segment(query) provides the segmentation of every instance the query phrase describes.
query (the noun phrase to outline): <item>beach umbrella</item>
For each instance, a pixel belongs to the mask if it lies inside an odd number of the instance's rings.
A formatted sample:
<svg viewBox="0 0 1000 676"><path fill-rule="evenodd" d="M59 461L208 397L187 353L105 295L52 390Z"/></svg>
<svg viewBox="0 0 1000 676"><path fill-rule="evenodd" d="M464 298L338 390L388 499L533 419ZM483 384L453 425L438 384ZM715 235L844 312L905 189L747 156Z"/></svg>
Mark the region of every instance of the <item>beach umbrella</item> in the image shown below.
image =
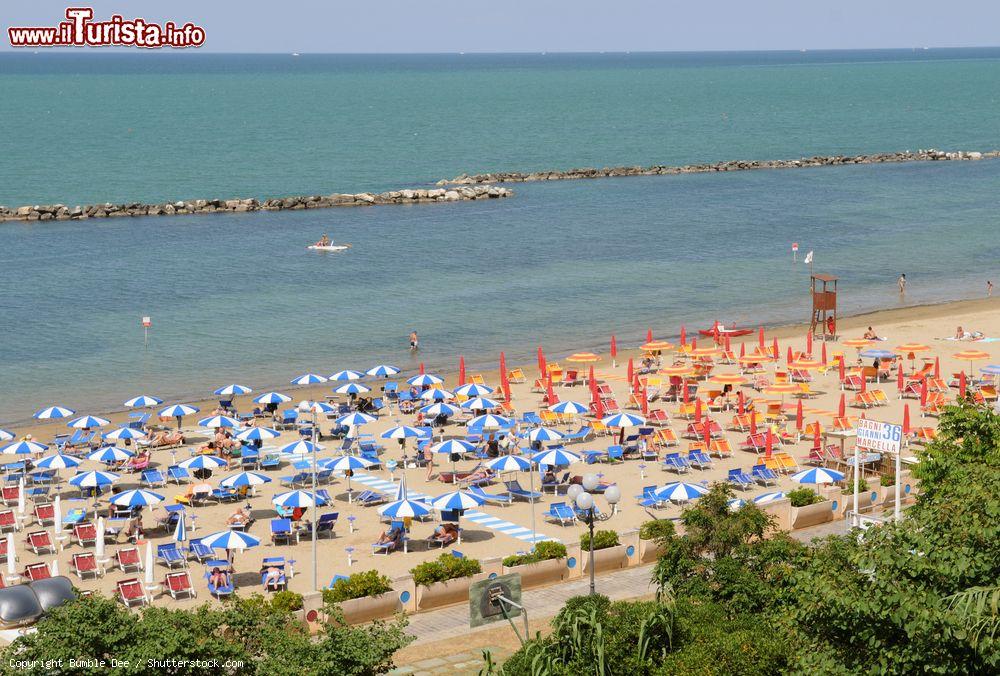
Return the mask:
<svg viewBox="0 0 1000 676"><path fill-rule="evenodd" d="M706 452L710 451L712 438L711 437L711 422L709 419L703 427L704 440L705 450Z"/></svg>
<svg viewBox="0 0 1000 676"><path fill-rule="evenodd" d="M503 392L504 398L505 401L510 402L513 398L510 386L509 375L506 371L501 374L501 388Z"/></svg>
<svg viewBox="0 0 1000 676"><path fill-rule="evenodd" d="M813 350L813 334L811 330L806 333L806 353L811 355Z"/></svg>
<svg viewBox="0 0 1000 676"><path fill-rule="evenodd" d="M46 456L38 460L34 465L38 468L45 469L63 469L76 467L80 465L80 460L72 456L61 454L53 454L55 455Z"/></svg>
<svg viewBox="0 0 1000 676"><path fill-rule="evenodd" d="M0 441L10 441L14 439L15 435L11 432L7 430L0 428Z"/></svg>
<svg viewBox="0 0 1000 676"><path fill-rule="evenodd" d="M687 343L686 336L686 328L682 323L680 330L680 345L684 347Z"/></svg>
<svg viewBox="0 0 1000 676"><path fill-rule="evenodd" d="M763 505L775 502L783 499L787 496L784 492L778 491L776 492L770 492L759 495L753 498L753 502L758 505Z"/></svg>
<svg viewBox="0 0 1000 676"><path fill-rule="evenodd" d="M183 404L178 404L165 407L158 412L159 417L176 417L178 429L181 429L181 421L184 416L191 415L199 412L199 408L194 406Z"/></svg>
<svg viewBox="0 0 1000 676"><path fill-rule="evenodd" d="M603 424L607 427L624 428L641 426L646 424L645 418L641 416L628 413L618 413L607 416L602 419Z"/></svg>
<svg viewBox="0 0 1000 676"><path fill-rule="evenodd" d="M12 577L16 575L16 545L13 532L8 532L6 536L7 544L7 570L8 578Z"/></svg>
<svg viewBox="0 0 1000 676"><path fill-rule="evenodd" d="M146 543L145 554L144 577L144 586L147 591L154 586L155 571L154 568L154 558L152 546L152 542L148 539Z"/></svg>
<svg viewBox="0 0 1000 676"><path fill-rule="evenodd" d="M537 349L537 365L541 376L544 377L547 371L546 365L546 361L541 345Z"/></svg>
<svg viewBox="0 0 1000 676"><path fill-rule="evenodd" d="M618 350L616 338L614 334L612 334L610 344L610 354L612 358L614 365L614 360L618 357Z"/></svg>
<svg viewBox="0 0 1000 676"><path fill-rule="evenodd" d="M134 453L126 449L114 446L108 446L97 449L86 456L88 460L105 463L113 463L125 461L134 456Z"/></svg>
<svg viewBox="0 0 1000 676"><path fill-rule="evenodd" d="M777 338L773 338L772 341L771 354L775 360L779 359L780 354L778 344Z"/></svg>
<svg viewBox="0 0 1000 676"><path fill-rule="evenodd" d="M128 408L143 408L155 406L163 403L163 400L157 397L148 395L139 395L124 402L124 406Z"/></svg>
<svg viewBox="0 0 1000 676"><path fill-rule="evenodd" d="M735 498L727 501L727 505L730 511L736 512L744 506L747 502L746 500L739 498Z"/></svg>
<svg viewBox="0 0 1000 676"><path fill-rule="evenodd" d="M673 349L676 346L668 341L655 340L651 341L648 341L641 346L641 350L649 352L654 352L665 351Z"/></svg>
<svg viewBox="0 0 1000 676"><path fill-rule="evenodd" d="M513 423L511 419L505 417L492 414L485 414L471 419L467 424L467 429L473 427L487 429L505 429L511 427Z"/></svg>
<svg viewBox="0 0 1000 676"><path fill-rule="evenodd" d="M503 472L526 471L531 471L531 462L527 459L521 456L509 455L504 455L488 461L484 465L491 470L499 473Z"/></svg>
<svg viewBox="0 0 1000 676"><path fill-rule="evenodd" d="M466 368L465 363L464 356L460 356L459 361L458 383L460 386L465 384L466 378Z"/></svg>
<svg viewBox="0 0 1000 676"><path fill-rule="evenodd" d="M828 362L826 342L824 341L821 348L821 365L826 366Z"/></svg>
<svg viewBox="0 0 1000 676"><path fill-rule="evenodd" d="M103 439L114 441L136 439L143 439L147 436L144 432L127 427L120 427L102 435Z"/></svg>
<svg viewBox="0 0 1000 676"><path fill-rule="evenodd" d="M449 417L459 414L462 410L460 407L450 404L442 402L438 402L421 408L420 410L425 416L432 417L436 417L442 415Z"/></svg>
<svg viewBox="0 0 1000 676"><path fill-rule="evenodd" d="M276 507L291 508L306 508L324 504L325 500L320 496L307 491L299 490L293 490L276 495L272 498L272 502Z"/></svg>
<svg viewBox="0 0 1000 676"><path fill-rule="evenodd" d="M844 480L845 474L834 470L823 468L811 468L792 475L791 479L797 483L808 484L823 484L836 483Z"/></svg>
<svg viewBox="0 0 1000 676"><path fill-rule="evenodd" d="M737 411L739 415L743 415L745 412L745 397L744 393L741 389L737 395Z"/></svg>
<svg viewBox="0 0 1000 676"><path fill-rule="evenodd" d="M335 420L337 425L350 427L368 424L377 420L376 417L360 412L355 412L340 417Z"/></svg>
<svg viewBox="0 0 1000 676"><path fill-rule="evenodd" d="M967 380L965 372L962 370L959 374L959 398L965 398L967 390Z"/></svg>
<svg viewBox="0 0 1000 676"><path fill-rule="evenodd" d="M455 396L452 392L439 388L431 388L421 393L420 398L426 401L442 401L453 398Z"/></svg>
<svg viewBox="0 0 1000 676"><path fill-rule="evenodd" d="M436 509L441 511L464 510L474 508L483 504L484 499L466 491L456 490L442 495L434 499L431 504Z"/></svg>
<svg viewBox="0 0 1000 676"><path fill-rule="evenodd" d="M365 374L361 372L352 370L341 370L329 376L327 380L340 382L343 381L353 381L362 379Z"/></svg>
<svg viewBox="0 0 1000 676"><path fill-rule="evenodd" d="M699 484L693 484L685 482L674 482L657 489L654 494L658 499L669 500L675 502L686 502L686 501L699 498L708 492L708 488Z"/></svg>
<svg viewBox="0 0 1000 676"><path fill-rule="evenodd" d="M226 385L214 390L214 394L220 396L235 396L247 394L253 392L252 388L234 383L235 384Z"/></svg>
<svg viewBox="0 0 1000 676"><path fill-rule="evenodd" d="M99 563L105 558L105 553L106 545L105 541L106 527L104 517L98 517L96 529L95 550L95 557Z"/></svg>
<svg viewBox="0 0 1000 676"><path fill-rule="evenodd" d="M981 372L988 375L994 375L992 376L1000 375L1000 364L990 364L980 369Z"/></svg>
<svg viewBox="0 0 1000 676"><path fill-rule="evenodd" d="M695 399L694 415L694 419L696 424L701 423L702 415L702 401L700 397Z"/></svg>
<svg viewBox="0 0 1000 676"><path fill-rule="evenodd" d="M531 461L535 464L541 466L560 467L569 465L580 461L581 457L568 451L558 448L548 449L535 454L531 457Z"/></svg>
<svg viewBox="0 0 1000 676"><path fill-rule="evenodd" d="M990 359L990 354L983 351L969 349L971 350L964 350L953 355L954 358L960 361L968 361L970 366L969 374L974 374L973 362L977 361Z"/></svg>
<svg viewBox="0 0 1000 676"><path fill-rule="evenodd" d="M893 358L897 355L893 351L881 349L876 349L861 350L860 357L868 359L888 359Z"/></svg>
<svg viewBox="0 0 1000 676"><path fill-rule="evenodd" d="M462 386L455 389L454 393L457 395L471 398L480 397L491 394L494 390L491 387L474 383L470 383Z"/></svg>
<svg viewBox="0 0 1000 676"><path fill-rule="evenodd" d="M243 531L231 530L226 530L210 534L200 538L200 542L207 547L215 549L240 550L256 547L260 544L260 540L252 535Z"/></svg>
<svg viewBox="0 0 1000 676"><path fill-rule="evenodd" d="M80 488L92 488L110 485L119 478L117 474L101 471L87 471L79 473L70 479L69 483Z"/></svg>
<svg viewBox="0 0 1000 676"><path fill-rule="evenodd" d="M444 383L443 379L438 376L432 374L422 373L407 380L407 383L411 386L421 387L438 385Z"/></svg>
<svg viewBox="0 0 1000 676"><path fill-rule="evenodd" d="M313 373L307 373L297 377L290 381L291 384L296 385L309 385L325 383L328 379L324 376Z"/></svg>
<svg viewBox="0 0 1000 676"><path fill-rule="evenodd" d="M325 448L319 444L315 444L308 440L303 439L287 444L279 448L279 452L283 454L294 455L302 455L312 453L317 451L321 451Z"/></svg>
<svg viewBox="0 0 1000 676"><path fill-rule="evenodd" d="M846 401L845 394L841 392L838 408L838 417L842 418L846 416Z"/></svg>
<svg viewBox="0 0 1000 676"><path fill-rule="evenodd" d="M363 384L354 382L350 382L333 389L334 393L341 394L355 395L358 394L367 393L371 391L371 388Z"/></svg>
<svg viewBox="0 0 1000 676"><path fill-rule="evenodd" d="M647 343L652 341L653 339L653 333L651 328L647 329L646 340Z"/></svg>
<svg viewBox="0 0 1000 676"><path fill-rule="evenodd" d="M256 472L242 472L223 478L219 483L220 486L226 488L237 488L246 486L251 487L271 482L271 478L263 474Z"/></svg>
<svg viewBox="0 0 1000 676"><path fill-rule="evenodd" d="M627 371L626 375L627 381L630 385L632 383L634 376L634 366L633 359L634 358L630 357L627 364Z"/></svg>
<svg viewBox="0 0 1000 676"><path fill-rule="evenodd" d="M372 463L360 457L348 455L343 455L335 457L323 459L318 461L318 465L326 469L345 473L347 480L347 488L349 503L352 499L351 476L355 471L368 468Z"/></svg>
<svg viewBox="0 0 1000 676"><path fill-rule="evenodd" d="M940 362L939 357L935 356L934 373L934 378L937 379L941 377L940 372Z"/></svg>
<svg viewBox="0 0 1000 676"><path fill-rule="evenodd" d="M406 499L400 499L385 505L379 508L379 513L384 517L393 519L414 518L418 518L429 514L430 510L422 503L417 501Z"/></svg>
<svg viewBox="0 0 1000 676"><path fill-rule="evenodd" d="M765 458L769 460L772 456L773 446L773 433L772 426L768 425L766 429L765 436Z"/></svg>
<svg viewBox="0 0 1000 676"><path fill-rule="evenodd" d="M413 437L421 437L425 436L425 432L422 430L414 427L403 425L398 425L387 430L380 435L381 438L388 439L403 439Z"/></svg>
<svg viewBox="0 0 1000 676"><path fill-rule="evenodd" d="M475 397L477 398L470 399L462 403L461 407L468 410L481 410L483 411L492 410L500 406L500 403L492 399L484 397Z"/></svg>
<svg viewBox="0 0 1000 676"><path fill-rule="evenodd" d="M574 353L566 357L565 361L571 363L595 363L600 361L600 357L592 352L580 352L578 353Z"/></svg>
<svg viewBox="0 0 1000 676"><path fill-rule="evenodd" d="M173 541L180 543L187 541L186 524L185 514L182 511L177 521L173 536Z"/></svg>
<svg viewBox="0 0 1000 676"><path fill-rule="evenodd" d="M274 391L269 391L261 394L254 398L253 401L258 404L279 404L291 401L291 397L282 393Z"/></svg>
<svg viewBox="0 0 1000 676"><path fill-rule="evenodd" d="M147 506L160 503L165 499L163 495L142 489L121 492L111 496L110 503L119 506L134 507Z"/></svg>
<svg viewBox="0 0 1000 676"><path fill-rule="evenodd" d="M838 376L841 383L843 384L846 378L846 373L845 360L842 354L838 360Z"/></svg>
<svg viewBox="0 0 1000 676"><path fill-rule="evenodd" d="M708 347L700 347L702 348L692 347L690 352L690 356L700 358L714 356L720 353L719 348L712 346ZM691 345L695 345L693 341Z"/></svg>
<svg viewBox="0 0 1000 676"><path fill-rule="evenodd" d="M275 439L280 437L281 433L277 430L265 427L250 427L238 433L235 437L241 441L265 441Z"/></svg>
<svg viewBox="0 0 1000 676"><path fill-rule="evenodd" d="M63 525L61 501L61 497L58 493L53 501L53 540L58 542L60 537Z"/></svg>
<svg viewBox="0 0 1000 676"><path fill-rule="evenodd" d="M904 377L902 363L899 363L897 370L897 388L898 392L902 392L904 388Z"/></svg>
<svg viewBox="0 0 1000 676"><path fill-rule="evenodd" d="M430 447L430 451L435 454L447 454L451 455L471 452L475 450L475 446L468 442L458 439L452 439L443 441Z"/></svg>
<svg viewBox="0 0 1000 676"><path fill-rule="evenodd" d="M710 383L736 386L748 382L744 376L736 373L719 373L711 376L708 380Z"/></svg>
<svg viewBox="0 0 1000 676"><path fill-rule="evenodd" d="M71 409L59 406L52 406L36 411L33 415L34 418L43 420L48 419L59 419L69 417L75 414L75 411Z"/></svg>
<svg viewBox="0 0 1000 676"><path fill-rule="evenodd" d="M297 406L298 411L309 412L316 414L326 414L335 413L338 411L337 407L322 401L318 401L302 400Z"/></svg>
<svg viewBox="0 0 1000 676"><path fill-rule="evenodd" d="M211 455L198 455L177 463L181 468L192 470L213 470L222 467L227 467L229 462L219 457Z"/></svg>
<svg viewBox="0 0 1000 676"><path fill-rule="evenodd" d="M86 415L74 419L67 423L67 427L78 429L86 429L102 427L111 423L109 420L95 416Z"/></svg>
<svg viewBox="0 0 1000 676"><path fill-rule="evenodd" d="M221 415L214 415L198 420L198 426L211 429L224 428L232 429L241 427L242 423L238 420L229 416Z"/></svg>
<svg viewBox="0 0 1000 676"><path fill-rule="evenodd" d="M25 483L24 474L18 479L18 487L17 512L22 518L25 514L26 508Z"/></svg>
<svg viewBox="0 0 1000 676"><path fill-rule="evenodd" d="M788 345L786 349L786 365L790 366L793 361L793 358L791 345Z"/></svg>
<svg viewBox="0 0 1000 676"><path fill-rule="evenodd" d="M800 398L797 402L796 411L796 429L801 433L804 423L803 406L802 401Z"/></svg>
<svg viewBox="0 0 1000 676"><path fill-rule="evenodd" d="M0 450L3 454L18 455L28 455L41 453L49 449L46 445L32 441L20 441L3 446Z"/></svg>
<svg viewBox="0 0 1000 676"><path fill-rule="evenodd" d="M527 439L532 442L543 442L562 440L565 436L559 431L541 426L530 430L520 436Z"/></svg>
<svg viewBox="0 0 1000 676"><path fill-rule="evenodd" d="M568 414L581 415L587 413L589 409L584 404L572 401L563 401L548 407L549 410L558 414Z"/></svg>
<svg viewBox="0 0 1000 676"><path fill-rule="evenodd" d="M758 332L758 346L760 351L763 352L765 349L765 340L764 327L759 325Z"/></svg>
<svg viewBox="0 0 1000 676"><path fill-rule="evenodd" d="M400 373L400 369L394 366L385 364L380 364L369 369L365 372L368 376L385 378L386 377L390 377Z"/></svg>
<svg viewBox="0 0 1000 676"><path fill-rule="evenodd" d="M902 435L906 438L910 433L910 418L909 405L904 403L902 426Z"/></svg>
<svg viewBox="0 0 1000 676"><path fill-rule="evenodd" d="M921 381L920 400L920 404L922 408L926 406L928 397L928 388L927 379L923 378Z"/></svg>
<svg viewBox="0 0 1000 676"><path fill-rule="evenodd" d="M424 375L426 373L425 368L424 362L420 362L419 367L419 373L420 375Z"/></svg>

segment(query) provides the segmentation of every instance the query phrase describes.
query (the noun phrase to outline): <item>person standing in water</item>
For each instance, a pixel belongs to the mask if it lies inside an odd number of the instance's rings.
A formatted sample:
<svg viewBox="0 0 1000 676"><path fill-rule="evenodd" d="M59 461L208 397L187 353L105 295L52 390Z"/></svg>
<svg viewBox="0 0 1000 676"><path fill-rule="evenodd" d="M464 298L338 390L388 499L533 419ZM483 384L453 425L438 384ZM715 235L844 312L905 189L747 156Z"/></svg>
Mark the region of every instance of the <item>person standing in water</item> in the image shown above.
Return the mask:
<svg viewBox="0 0 1000 676"><path fill-rule="evenodd" d="M901 295L905 293L905 290L907 282L905 273L901 273L901 274L898 280L899 291Z"/></svg>
<svg viewBox="0 0 1000 676"><path fill-rule="evenodd" d="M987 280L986 284L987 290L987 296L990 297L992 296L993 286L993 284L991 280Z"/></svg>
<svg viewBox="0 0 1000 676"><path fill-rule="evenodd" d="M410 339L410 347L411 351L415 351L419 349L419 344L418 335L415 330L411 332L409 337Z"/></svg>

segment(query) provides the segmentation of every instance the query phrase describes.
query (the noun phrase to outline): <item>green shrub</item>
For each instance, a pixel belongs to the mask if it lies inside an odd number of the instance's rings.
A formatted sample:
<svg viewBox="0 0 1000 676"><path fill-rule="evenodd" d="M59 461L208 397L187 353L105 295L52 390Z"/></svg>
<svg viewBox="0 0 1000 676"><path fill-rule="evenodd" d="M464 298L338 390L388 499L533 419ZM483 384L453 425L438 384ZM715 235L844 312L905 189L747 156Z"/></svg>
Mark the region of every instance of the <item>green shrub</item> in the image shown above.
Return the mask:
<svg viewBox="0 0 1000 676"><path fill-rule="evenodd" d="M640 540L648 540L665 541L675 536L676 532L673 522L667 519L655 519L643 523L640 528L639 533Z"/></svg>
<svg viewBox="0 0 1000 676"><path fill-rule="evenodd" d="M541 541L536 544L533 551L527 554L513 555L507 557L503 559L503 565L509 567L533 563L547 560L565 558L567 554L566 546L561 543L552 541Z"/></svg>
<svg viewBox="0 0 1000 676"><path fill-rule="evenodd" d="M790 491L787 495L793 507L802 507L814 504L822 501L822 497L817 494L813 489L804 487Z"/></svg>
<svg viewBox="0 0 1000 676"><path fill-rule="evenodd" d="M853 494L853 478L846 479L846 483L842 491L843 494ZM867 482L864 477L860 477L858 482L859 488L859 494L868 491L869 487Z"/></svg>
<svg viewBox="0 0 1000 676"><path fill-rule="evenodd" d="M419 564L410 570L415 584L425 586L435 583L473 575L481 572L481 566L478 560L465 557L456 557L449 553L443 553L436 559Z"/></svg>
<svg viewBox="0 0 1000 676"><path fill-rule="evenodd" d="M349 577L340 579L330 587L322 590L323 603L337 603L349 600L371 596L375 596L392 590L391 580L374 569L353 574Z"/></svg>
<svg viewBox="0 0 1000 676"><path fill-rule="evenodd" d="M299 610L303 608L303 596L299 593L286 590L282 590L273 594L270 599L270 603L275 610L289 612Z"/></svg>
<svg viewBox="0 0 1000 676"><path fill-rule="evenodd" d="M896 478L894 474L886 474L880 476L880 486L894 486L895 484Z"/></svg>
<svg viewBox="0 0 1000 676"><path fill-rule="evenodd" d="M597 530L594 535L594 551L613 547L620 545L618 535L616 531L608 530ZM587 552L590 548L590 537L589 533L585 533L580 537L581 548Z"/></svg>

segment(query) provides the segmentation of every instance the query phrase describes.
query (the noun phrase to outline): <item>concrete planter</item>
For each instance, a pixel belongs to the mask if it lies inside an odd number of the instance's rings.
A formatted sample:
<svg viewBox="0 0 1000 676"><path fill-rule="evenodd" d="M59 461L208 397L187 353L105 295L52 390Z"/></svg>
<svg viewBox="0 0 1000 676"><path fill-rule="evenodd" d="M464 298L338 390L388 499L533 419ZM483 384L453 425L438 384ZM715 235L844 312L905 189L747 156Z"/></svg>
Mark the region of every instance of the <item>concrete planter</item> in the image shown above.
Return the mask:
<svg viewBox="0 0 1000 676"><path fill-rule="evenodd" d="M798 529L825 523L834 520L834 509L839 506L835 501L828 500L801 507L791 507L791 528Z"/></svg>
<svg viewBox="0 0 1000 676"><path fill-rule="evenodd" d="M619 545L614 547L597 550L594 553L594 562L595 572L599 573L604 571L620 569L627 566L627 549L625 545ZM589 549L581 549L582 570L589 573Z"/></svg>
<svg viewBox="0 0 1000 676"><path fill-rule="evenodd" d="M879 495L880 487L869 487L867 490L859 492L858 508L859 513L865 513L871 511L873 507L879 500ZM849 492L840 495L836 500L838 502L837 511L842 518L848 511L853 511L854 507L854 502L853 493Z"/></svg>
<svg viewBox="0 0 1000 676"><path fill-rule="evenodd" d="M460 603L468 603L469 589L472 583L487 578L488 574L481 573L476 575L440 582L433 583L428 586L416 586L416 600L417 610L422 611L434 608Z"/></svg>
<svg viewBox="0 0 1000 676"><path fill-rule="evenodd" d="M390 617L400 610L399 594L394 590L377 595L344 601L339 604L347 624L359 624L378 619Z"/></svg>
<svg viewBox="0 0 1000 676"><path fill-rule="evenodd" d="M521 577L522 588L536 587L561 581L568 575L568 569L564 558L559 558L508 567L503 565L503 574L518 573Z"/></svg>
<svg viewBox="0 0 1000 676"><path fill-rule="evenodd" d="M655 542L651 540L645 540L639 539L639 558L640 564L650 563L656 561L663 552L663 548ZM595 552L596 557L597 552Z"/></svg>

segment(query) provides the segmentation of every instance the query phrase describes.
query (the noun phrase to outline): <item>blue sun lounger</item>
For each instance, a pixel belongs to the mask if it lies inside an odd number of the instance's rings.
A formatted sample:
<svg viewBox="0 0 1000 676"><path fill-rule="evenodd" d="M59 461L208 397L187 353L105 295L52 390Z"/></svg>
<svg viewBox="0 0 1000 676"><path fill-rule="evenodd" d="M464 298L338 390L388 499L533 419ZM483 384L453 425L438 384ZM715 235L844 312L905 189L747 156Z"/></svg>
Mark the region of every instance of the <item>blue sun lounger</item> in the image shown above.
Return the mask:
<svg viewBox="0 0 1000 676"><path fill-rule="evenodd" d="M751 475L755 481L765 486L777 484L778 477L775 472L763 464L752 466Z"/></svg>
<svg viewBox="0 0 1000 676"><path fill-rule="evenodd" d="M517 480L513 480L511 481L505 481L504 483L509 492L513 497L523 499L532 502L541 498L542 494L539 492L527 490L523 489Z"/></svg>
<svg viewBox="0 0 1000 676"><path fill-rule="evenodd" d="M565 502L553 502L545 514L546 520L559 522L562 525L572 525L575 521L575 512Z"/></svg>
<svg viewBox="0 0 1000 676"><path fill-rule="evenodd" d="M727 480L739 488L748 489L754 485L753 479L739 468L733 469L728 472Z"/></svg>
<svg viewBox="0 0 1000 676"><path fill-rule="evenodd" d="M513 497L509 492L497 493L488 493L478 486L470 486L468 492L478 497L491 504L507 506L513 503Z"/></svg>
<svg viewBox="0 0 1000 676"><path fill-rule="evenodd" d="M175 568L184 567L186 563L185 557L178 547L177 543L166 543L157 546L157 560L164 564L169 568Z"/></svg>
<svg viewBox="0 0 1000 676"><path fill-rule="evenodd" d="M210 580L211 576L211 571L206 571L204 575L205 579L208 581L208 587L209 593L217 598L221 598L224 596L231 596L234 592L234 585L230 576L227 584L218 586L213 585Z"/></svg>

